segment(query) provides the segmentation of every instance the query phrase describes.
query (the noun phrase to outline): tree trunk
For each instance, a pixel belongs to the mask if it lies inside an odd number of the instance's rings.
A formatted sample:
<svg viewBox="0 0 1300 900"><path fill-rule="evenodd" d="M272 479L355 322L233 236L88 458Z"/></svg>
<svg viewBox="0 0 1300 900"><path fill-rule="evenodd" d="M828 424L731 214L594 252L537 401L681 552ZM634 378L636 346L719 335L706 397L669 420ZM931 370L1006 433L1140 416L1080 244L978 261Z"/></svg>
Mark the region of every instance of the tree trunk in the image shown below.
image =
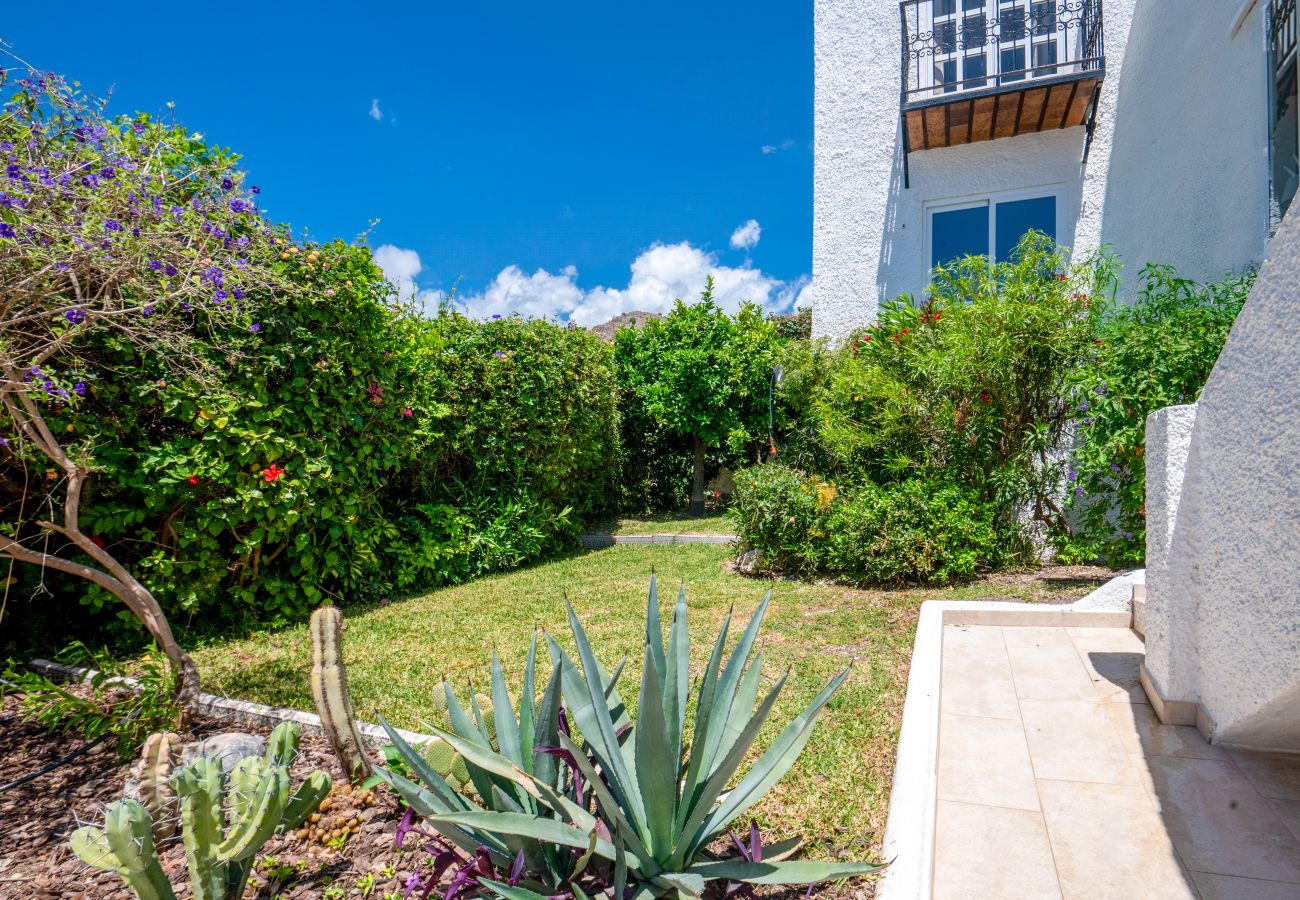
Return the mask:
<svg viewBox="0 0 1300 900"><path fill-rule="evenodd" d="M694 438L694 472L692 493L689 511L691 516L703 516L705 511L704 490L704 444L697 434Z"/></svg>

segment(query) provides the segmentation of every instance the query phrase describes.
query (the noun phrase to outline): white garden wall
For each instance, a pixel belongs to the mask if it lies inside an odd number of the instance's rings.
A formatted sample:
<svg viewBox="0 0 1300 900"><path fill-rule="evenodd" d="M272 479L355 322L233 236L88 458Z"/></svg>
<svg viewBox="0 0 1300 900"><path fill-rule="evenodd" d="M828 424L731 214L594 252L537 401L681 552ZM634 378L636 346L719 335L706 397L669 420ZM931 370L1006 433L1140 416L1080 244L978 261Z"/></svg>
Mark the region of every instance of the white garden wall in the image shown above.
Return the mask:
<svg viewBox="0 0 1300 900"><path fill-rule="evenodd" d="M1058 188L1062 196L1060 241L1083 254L1111 242L1128 265L1130 293L1139 267L1148 260L1173 263L1193 278L1213 278L1258 261L1268 235L1267 87L1262 2L1245 11L1240 0L1106 0L1105 14L1106 73L1089 160L1083 165L1083 127L911 153L911 188L904 189L899 107L901 38L897 0L815 0L816 71L813 272L814 336L840 337L874 319L880 300L923 290L926 278L924 209L928 203L1010 190Z"/></svg>
<svg viewBox="0 0 1300 900"><path fill-rule="evenodd" d="M1216 741L1300 752L1300 331L1295 322L1300 303L1300 222L1292 212L1270 245L1268 258L1195 409L1182 477L1164 463L1176 459L1188 416L1179 408L1165 416L1168 453L1155 446L1147 457L1153 504L1149 503L1146 670L1162 699L1199 704Z"/></svg>

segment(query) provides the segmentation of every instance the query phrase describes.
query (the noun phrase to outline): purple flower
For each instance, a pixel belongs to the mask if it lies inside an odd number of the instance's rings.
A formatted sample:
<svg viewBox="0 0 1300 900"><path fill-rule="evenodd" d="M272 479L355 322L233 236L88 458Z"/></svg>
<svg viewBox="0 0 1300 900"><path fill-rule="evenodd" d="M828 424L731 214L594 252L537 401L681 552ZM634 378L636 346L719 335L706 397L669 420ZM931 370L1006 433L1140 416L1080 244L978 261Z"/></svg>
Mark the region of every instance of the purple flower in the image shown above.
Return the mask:
<svg viewBox="0 0 1300 900"><path fill-rule="evenodd" d="M87 392L87 385L83 382L76 382L73 387L73 392L80 396L85 396Z"/></svg>
<svg viewBox="0 0 1300 900"><path fill-rule="evenodd" d="M180 309L184 311L188 311L192 308L190 303L186 301L182 301L180 304Z"/></svg>
<svg viewBox="0 0 1300 900"><path fill-rule="evenodd" d="M229 205L232 212L239 213L246 212L251 209L251 205L245 201L238 199L231 200Z"/></svg>
<svg viewBox="0 0 1300 900"><path fill-rule="evenodd" d="M228 191L234 188L234 181L228 177L226 177L221 180L220 184L223 191Z"/></svg>
<svg viewBox="0 0 1300 900"><path fill-rule="evenodd" d="M6 173L9 178L14 179L20 179L23 177L21 167L14 163L9 163L6 168Z"/></svg>
<svg viewBox="0 0 1300 900"><path fill-rule="evenodd" d="M164 274L169 277L177 274L177 268L171 264L167 264L164 270Z"/></svg>
<svg viewBox="0 0 1300 900"><path fill-rule="evenodd" d="M65 312L65 317L70 323L75 325L80 323L85 320L86 314L81 309L72 309Z"/></svg>
<svg viewBox="0 0 1300 900"><path fill-rule="evenodd" d="M255 184L251 186L251 193L255 195L260 194L261 188Z"/></svg>
<svg viewBox="0 0 1300 900"><path fill-rule="evenodd" d="M1119 474L1120 468L1116 463L1111 463L1109 467L1112 473Z"/></svg>
<svg viewBox="0 0 1300 900"><path fill-rule="evenodd" d="M260 323L254 323L249 326L249 331L252 333L256 333L260 332L262 327Z"/></svg>
<svg viewBox="0 0 1300 900"><path fill-rule="evenodd" d="M3 222L0 222L0 237L11 238L15 237L15 233L13 227L7 223Z"/></svg>
<svg viewBox="0 0 1300 900"><path fill-rule="evenodd" d="M507 358L507 354L501 351L496 351L494 354L495 357L500 360L503 360Z"/></svg>
<svg viewBox="0 0 1300 900"><path fill-rule="evenodd" d="M1084 490L1082 486L1078 486L1080 487L1076 487L1075 492L1076 496L1084 496Z"/></svg>
<svg viewBox="0 0 1300 900"><path fill-rule="evenodd" d="M1131 531L1124 531L1123 536L1127 539L1132 539L1134 535Z"/></svg>
<svg viewBox="0 0 1300 900"><path fill-rule="evenodd" d="M142 317L147 318L153 315L155 311L155 306L151 304L143 307L141 314Z"/></svg>
<svg viewBox="0 0 1300 900"><path fill-rule="evenodd" d="M1085 426L1093 424L1093 419L1090 417L1082 419Z"/></svg>
<svg viewBox="0 0 1300 900"><path fill-rule="evenodd" d="M4 447L6 448L10 445L6 438L0 437L0 447Z"/></svg>
<svg viewBox="0 0 1300 900"><path fill-rule="evenodd" d="M132 130L136 135L140 135L144 133L146 129L146 125L140 122L132 123Z"/></svg>
<svg viewBox="0 0 1300 900"><path fill-rule="evenodd" d="M8 152L12 152L14 149L14 144L6 140L7 141L0 141L0 151Z"/></svg>
<svg viewBox="0 0 1300 900"><path fill-rule="evenodd" d="M494 320L499 320L502 318L500 314L494 314L490 317Z"/></svg>
<svg viewBox="0 0 1300 900"><path fill-rule="evenodd" d="M151 270L156 271L162 271L163 265L159 260L153 259L149 261L148 266Z"/></svg>
<svg viewBox="0 0 1300 900"><path fill-rule="evenodd" d="M1103 395L1107 393L1107 389L1106 385L1099 385L1094 388L1094 392L1099 395Z"/></svg>
<svg viewBox="0 0 1300 900"><path fill-rule="evenodd" d="M1087 401L1082 401L1078 406L1079 411L1086 411L1090 408Z"/></svg>
<svg viewBox="0 0 1300 900"><path fill-rule="evenodd" d="M119 232L123 230L121 223L114 219L109 218L105 221L104 226L107 231L112 232Z"/></svg>
<svg viewBox="0 0 1300 900"><path fill-rule="evenodd" d="M1068 480L1073 481L1077 480L1077 472L1073 470L1069 470L1067 474Z"/></svg>
<svg viewBox="0 0 1300 900"><path fill-rule="evenodd" d="M242 288L235 287L232 291L233 296L236 301L244 299L244 292Z"/></svg>
<svg viewBox="0 0 1300 900"><path fill-rule="evenodd" d="M106 166L99 171L102 178L109 179L113 179L115 176L115 169L111 166Z"/></svg>

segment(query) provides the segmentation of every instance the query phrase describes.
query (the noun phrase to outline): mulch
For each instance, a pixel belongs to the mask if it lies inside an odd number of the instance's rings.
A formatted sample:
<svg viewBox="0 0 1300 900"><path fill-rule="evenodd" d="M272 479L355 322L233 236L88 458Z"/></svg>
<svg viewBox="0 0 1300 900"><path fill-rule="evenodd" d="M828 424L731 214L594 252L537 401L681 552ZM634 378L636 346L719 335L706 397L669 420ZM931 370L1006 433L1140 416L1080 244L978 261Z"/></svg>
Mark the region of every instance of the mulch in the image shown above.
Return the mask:
<svg viewBox="0 0 1300 900"><path fill-rule="evenodd" d="M108 741L58 769L0 795L0 898L32 900L133 900L134 896L115 873L88 867L70 851L68 836L77 826L101 822L106 804L121 798L131 762L120 764ZM397 889L421 856L394 848L394 832L402 814L394 794L382 788L373 791L373 805L366 806L337 787L323 825L341 816L358 823L338 846L326 846L309 833L304 840L296 833L273 839L264 846L245 898L280 898L359 897L373 874L369 896L377 899ZM40 725L20 722L17 697L7 696L0 711L0 784L8 783L67 754L86 743L80 735L48 732ZM318 767L329 771L337 786L347 782L325 739L305 734L291 772L295 784ZM180 899L191 896L179 838L160 848L162 864ZM194 740L228 731L268 734L268 729L206 718L195 725Z"/></svg>
<svg viewBox="0 0 1300 900"><path fill-rule="evenodd" d="M382 898L394 892L401 896L407 876L427 858L421 850L397 850L394 834L404 811L394 794L381 785L367 795L337 786L347 784L340 766L324 738L305 734L291 772L295 786L310 772L323 767L337 784L319 821L298 832L271 839L263 848L243 899L272 898L279 900ZM101 823L106 805L123 797L125 781L134 761L120 762L108 741L33 781L0 794L0 900L134 900L134 895L116 874L87 866L71 852L67 836L80 825ZM21 722L17 696L8 695L0 706L0 784L9 783L70 753L87 742L80 735L48 732L39 724ZM179 836L159 846L162 866L179 899L192 898ZM875 893L872 879L818 887L817 900L869 900ZM231 731L268 734L270 729L215 719L199 720L188 740ZM758 900L803 900L804 890L772 887L757 890ZM344 822L349 825L345 839L326 843ZM730 854L720 842L715 849Z"/></svg>

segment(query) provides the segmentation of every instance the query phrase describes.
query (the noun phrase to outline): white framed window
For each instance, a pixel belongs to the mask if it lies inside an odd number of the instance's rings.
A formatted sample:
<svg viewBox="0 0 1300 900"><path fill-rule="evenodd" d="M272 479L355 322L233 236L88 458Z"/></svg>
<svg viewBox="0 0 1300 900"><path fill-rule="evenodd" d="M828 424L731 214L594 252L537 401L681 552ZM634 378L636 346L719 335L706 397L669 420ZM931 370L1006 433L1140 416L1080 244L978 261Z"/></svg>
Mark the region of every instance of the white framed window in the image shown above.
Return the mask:
<svg viewBox="0 0 1300 900"><path fill-rule="evenodd" d="M985 255L996 261L1006 261L1025 233L1032 229L1044 232L1057 241L1064 232L1064 186L1055 185L1029 189L993 193L971 197L931 201L925 204L924 250L927 269L926 282L934 267L967 255Z"/></svg>

